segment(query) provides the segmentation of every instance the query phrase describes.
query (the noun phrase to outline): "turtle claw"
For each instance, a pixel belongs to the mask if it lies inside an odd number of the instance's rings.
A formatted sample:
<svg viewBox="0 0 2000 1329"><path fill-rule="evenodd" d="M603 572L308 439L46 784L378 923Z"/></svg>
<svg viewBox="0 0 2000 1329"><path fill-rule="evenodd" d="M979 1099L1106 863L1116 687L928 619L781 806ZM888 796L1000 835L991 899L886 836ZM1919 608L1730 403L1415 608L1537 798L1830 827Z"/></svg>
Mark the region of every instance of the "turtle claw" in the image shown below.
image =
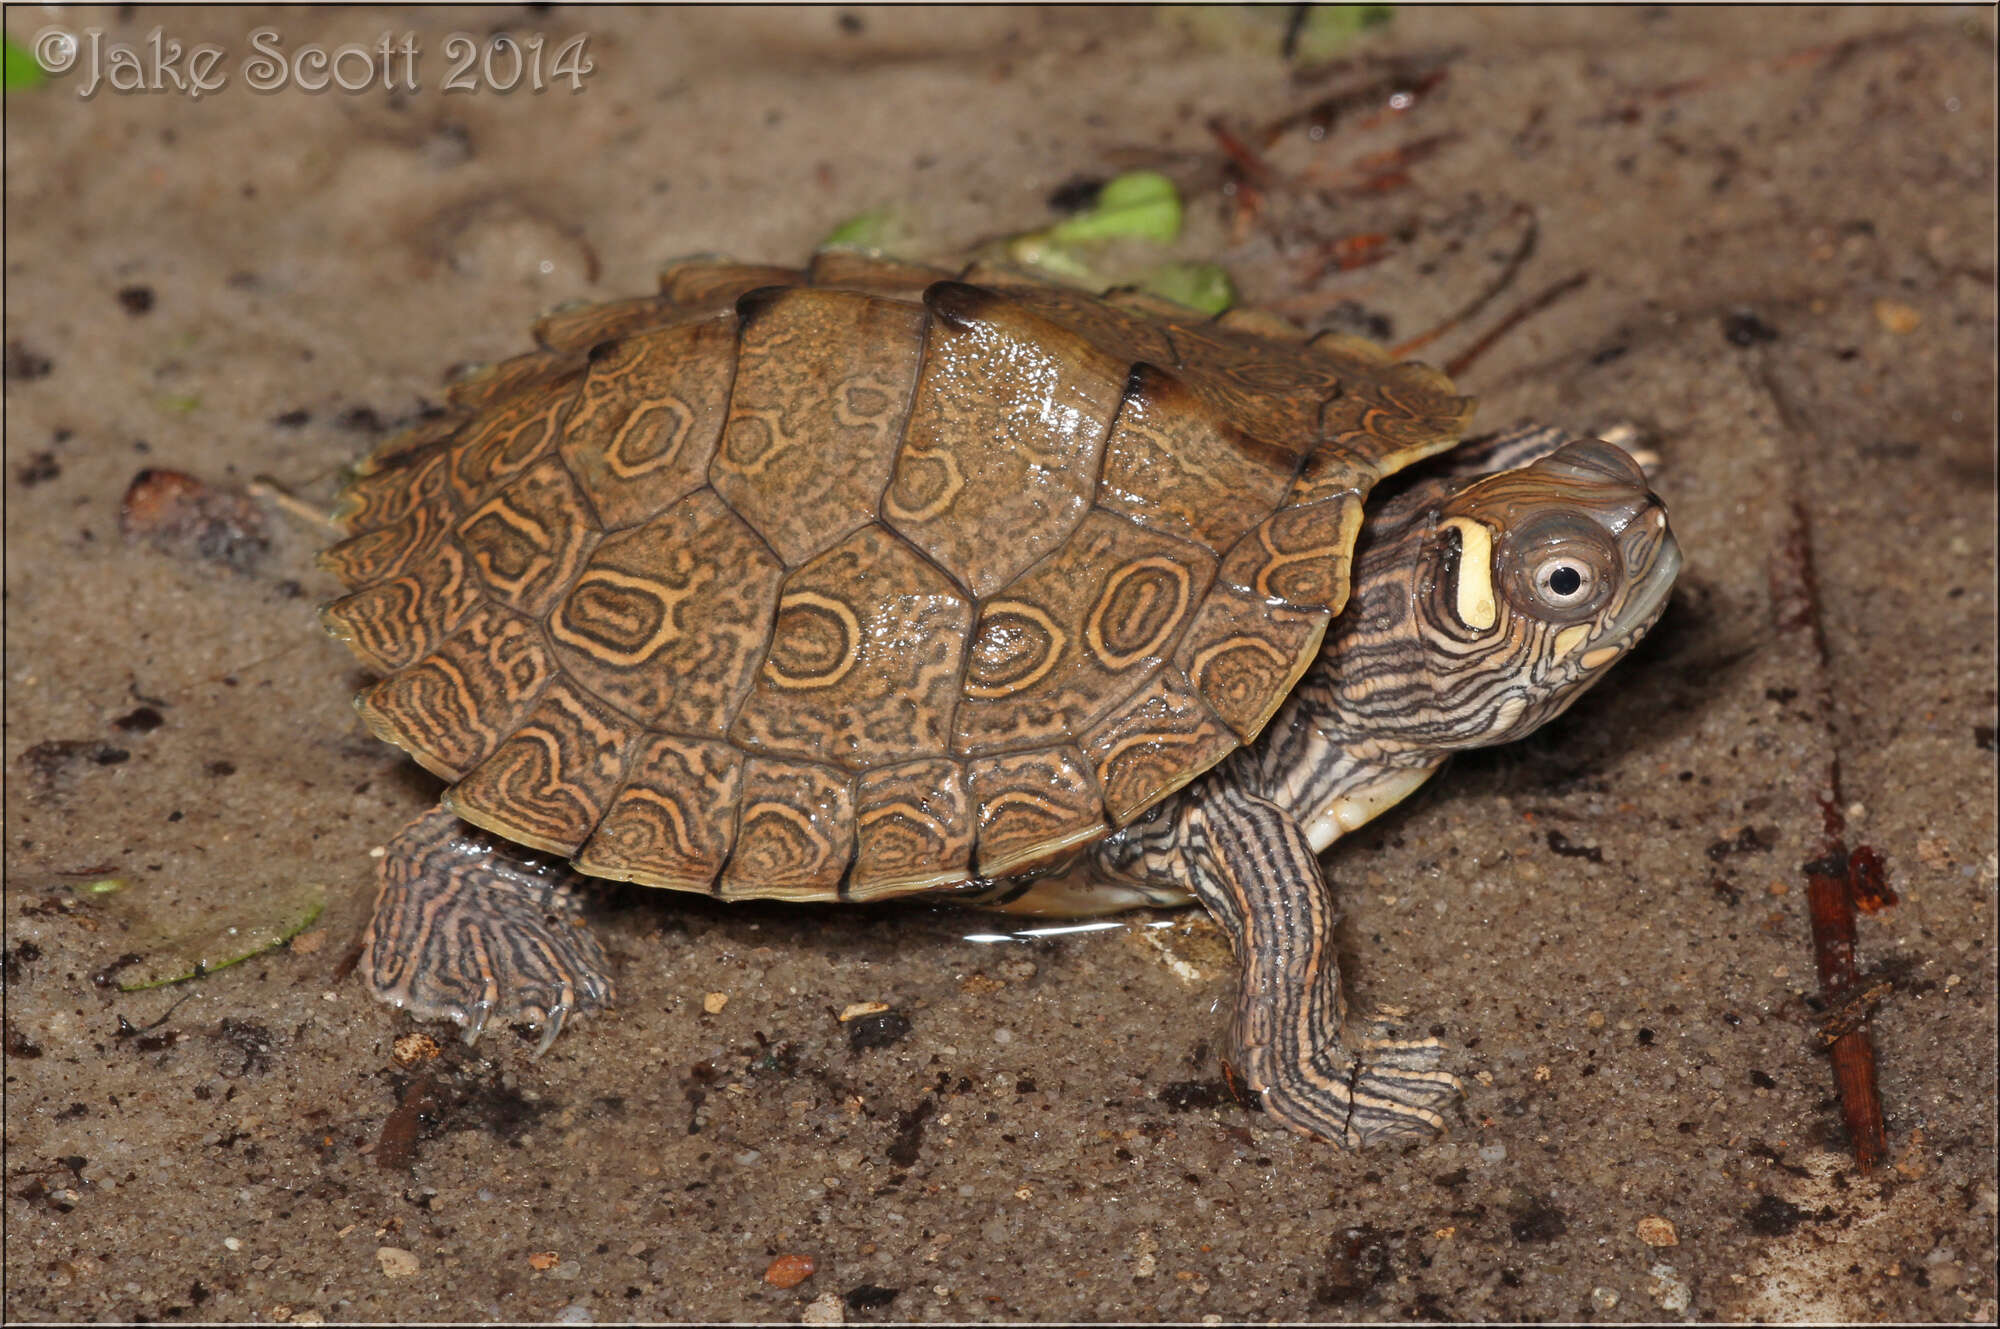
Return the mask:
<svg viewBox="0 0 2000 1329"><path fill-rule="evenodd" d="M567 998L570 994L566 993L566 1000L555 1005L548 1013L543 1032L532 1054L537 1059L544 1055L561 1031L570 1009Z"/></svg>
<svg viewBox="0 0 2000 1329"><path fill-rule="evenodd" d="M468 1046L473 1046L484 1031L494 1007L493 1000L484 997L473 1003L463 1022L463 1041Z"/></svg>
<svg viewBox="0 0 2000 1329"><path fill-rule="evenodd" d="M448 1019L461 1026L465 1044L472 1045L492 1024L525 1021L544 1026L535 1056L544 1053L571 1018L610 1005L616 996L602 949L582 923L579 877L567 868L468 826L441 809L416 820L391 842L384 858L376 909L363 939L363 973L376 995L421 1019Z"/></svg>

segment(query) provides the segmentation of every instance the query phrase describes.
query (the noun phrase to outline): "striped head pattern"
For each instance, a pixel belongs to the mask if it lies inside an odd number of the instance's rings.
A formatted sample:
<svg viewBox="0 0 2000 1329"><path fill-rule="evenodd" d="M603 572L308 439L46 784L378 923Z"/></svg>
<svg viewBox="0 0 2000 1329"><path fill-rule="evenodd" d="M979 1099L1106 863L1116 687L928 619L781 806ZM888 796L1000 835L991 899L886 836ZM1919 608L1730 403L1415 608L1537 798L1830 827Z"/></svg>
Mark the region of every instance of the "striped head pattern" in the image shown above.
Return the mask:
<svg viewBox="0 0 2000 1329"><path fill-rule="evenodd" d="M1353 596L1323 655L1345 726L1390 748L1439 752L1504 743L1523 736L1567 708L1649 629L1663 610L1682 561L1663 507L1638 466L1619 448L1594 438L1569 443L1528 466L1468 481L1419 483L1384 507L1357 561Z"/></svg>

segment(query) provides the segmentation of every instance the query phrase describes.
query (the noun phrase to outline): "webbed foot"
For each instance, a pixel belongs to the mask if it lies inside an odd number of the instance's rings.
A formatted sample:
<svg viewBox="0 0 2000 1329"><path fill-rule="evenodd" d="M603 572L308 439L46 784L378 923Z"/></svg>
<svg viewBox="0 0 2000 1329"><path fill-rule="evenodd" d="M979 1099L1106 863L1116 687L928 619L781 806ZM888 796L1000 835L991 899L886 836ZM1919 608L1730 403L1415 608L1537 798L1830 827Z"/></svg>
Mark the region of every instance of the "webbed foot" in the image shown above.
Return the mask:
<svg viewBox="0 0 2000 1329"><path fill-rule="evenodd" d="M1441 1068L1447 1046L1434 1037L1411 1038L1401 1032L1403 1011L1386 1007L1369 1020L1359 1038L1350 1085L1351 1101L1347 1130L1356 1146L1410 1139L1425 1139L1446 1129L1442 1111L1464 1094L1459 1077Z"/></svg>
<svg viewBox="0 0 2000 1329"><path fill-rule="evenodd" d="M543 1053L571 1018L610 1005L616 996L603 950L582 922L580 878L564 862L509 843L438 808L413 821L389 843L382 865L375 911L363 938L362 973L378 997L423 1019L448 1019L460 1025L469 1044L492 1024L525 1021L544 1029L534 1055Z"/></svg>
<svg viewBox="0 0 2000 1329"><path fill-rule="evenodd" d="M1386 1009L1359 1031L1348 1029L1347 1037L1304 1058L1272 1056L1270 1048L1236 1048L1245 1068L1235 1072L1248 1088L1259 1093L1265 1110L1282 1124L1301 1133L1357 1149L1375 1145L1426 1141L1447 1129L1443 1111L1464 1092L1459 1077L1441 1068L1447 1048L1439 1039L1401 1037L1396 1020L1400 1012Z"/></svg>

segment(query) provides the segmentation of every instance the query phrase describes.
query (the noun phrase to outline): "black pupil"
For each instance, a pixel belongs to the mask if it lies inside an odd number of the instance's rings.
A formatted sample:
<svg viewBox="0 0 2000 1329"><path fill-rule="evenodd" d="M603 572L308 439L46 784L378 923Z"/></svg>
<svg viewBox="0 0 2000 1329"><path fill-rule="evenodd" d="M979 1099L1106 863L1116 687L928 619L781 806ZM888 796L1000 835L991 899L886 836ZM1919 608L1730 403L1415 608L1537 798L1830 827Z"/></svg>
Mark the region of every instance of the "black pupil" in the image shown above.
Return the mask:
<svg viewBox="0 0 2000 1329"><path fill-rule="evenodd" d="M1549 575L1548 582L1549 588L1558 596L1567 597L1576 593L1582 584L1581 574L1573 567L1565 565L1557 568Z"/></svg>

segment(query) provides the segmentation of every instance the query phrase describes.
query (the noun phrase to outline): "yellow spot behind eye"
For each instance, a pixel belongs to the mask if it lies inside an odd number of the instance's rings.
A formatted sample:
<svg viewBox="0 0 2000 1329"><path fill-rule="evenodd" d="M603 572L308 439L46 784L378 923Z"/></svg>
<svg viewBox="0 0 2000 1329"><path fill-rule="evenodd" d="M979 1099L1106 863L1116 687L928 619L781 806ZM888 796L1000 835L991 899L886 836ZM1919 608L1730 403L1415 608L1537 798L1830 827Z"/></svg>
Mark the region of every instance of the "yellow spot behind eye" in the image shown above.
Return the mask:
<svg viewBox="0 0 2000 1329"><path fill-rule="evenodd" d="M1584 623L1573 625L1557 633L1552 643L1552 657L1559 659L1565 656L1588 638L1591 632L1591 624Z"/></svg>
<svg viewBox="0 0 2000 1329"><path fill-rule="evenodd" d="M1456 590L1456 610L1458 618L1469 627L1480 630L1490 629L1498 619L1492 579L1492 531L1484 524L1471 518L1455 517L1444 520L1440 525L1460 531L1461 547Z"/></svg>
<svg viewBox="0 0 2000 1329"><path fill-rule="evenodd" d="M1595 669L1617 658L1621 649L1617 646L1606 646L1584 654L1581 662L1584 669Z"/></svg>

